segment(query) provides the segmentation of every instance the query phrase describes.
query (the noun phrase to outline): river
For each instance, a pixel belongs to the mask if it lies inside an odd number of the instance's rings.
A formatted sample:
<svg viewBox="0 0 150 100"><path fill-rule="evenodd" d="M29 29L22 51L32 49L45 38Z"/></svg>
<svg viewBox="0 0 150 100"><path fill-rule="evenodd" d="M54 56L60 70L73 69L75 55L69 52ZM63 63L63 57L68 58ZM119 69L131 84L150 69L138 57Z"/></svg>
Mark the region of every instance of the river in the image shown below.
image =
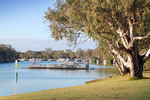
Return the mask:
<svg viewBox="0 0 150 100"><path fill-rule="evenodd" d="M57 70L49 69L51 70L43 69L35 70L31 69L27 69L28 66L30 62L28 61L24 61L26 62L18 62L18 66L16 70L15 65L15 63L6 63L0 64L0 95L1 97L4 96L20 94L25 93L38 91L42 90L58 88L75 86L77 85L81 85L85 84L86 81L89 81L95 79L105 78L111 75L115 75L116 74L109 71L103 69L108 68L113 68L110 66L92 65L91 63L90 67L95 67L95 70ZM42 64L46 64L63 63L61 62L54 62L56 61L49 62L43 61ZM18 74L18 79L16 79L16 71Z"/></svg>

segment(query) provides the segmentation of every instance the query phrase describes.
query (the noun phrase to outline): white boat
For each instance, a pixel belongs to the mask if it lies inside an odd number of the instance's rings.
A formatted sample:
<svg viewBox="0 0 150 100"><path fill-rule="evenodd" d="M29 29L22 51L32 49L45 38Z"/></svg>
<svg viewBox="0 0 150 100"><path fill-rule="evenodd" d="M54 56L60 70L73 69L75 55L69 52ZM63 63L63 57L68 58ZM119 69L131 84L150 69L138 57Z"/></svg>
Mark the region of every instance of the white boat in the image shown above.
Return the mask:
<svg viewBox="0 0 150 100"><path fill-rule="evenodd" d="M89 64L82 63L80 62L81 63L74 61L64 61L63 64L59 64L45 65L40 64L42 65L38 64L37 64L34 62L30 63L29 67L27 68L32 69L89 69Z"/></svg>

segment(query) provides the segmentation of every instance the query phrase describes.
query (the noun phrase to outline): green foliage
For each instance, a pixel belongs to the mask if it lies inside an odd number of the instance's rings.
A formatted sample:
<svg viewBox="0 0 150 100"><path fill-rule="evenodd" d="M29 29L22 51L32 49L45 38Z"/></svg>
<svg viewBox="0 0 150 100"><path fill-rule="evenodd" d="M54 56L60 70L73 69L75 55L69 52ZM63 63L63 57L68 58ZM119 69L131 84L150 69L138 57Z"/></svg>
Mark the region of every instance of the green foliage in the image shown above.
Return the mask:
<svg viewBox="0 0 150 100"><path fill-rule="evenodd" d="M132 80L138 80L140 78L138 77L129 77L130 82Z"/></svg>
<svg viewBox="0 0 150 100"><path fill-rule="evenodd" d="M107 60L106 59L107 63L108 66L113 65L113 60L111 59L112 60L108 59Z"/></svg>
<svg viewBox="0 0 150 100"><path fill-rule="evenodd" d="M75 58L75 53L71 51L69 54L69 58L71 58L71 59Z"/></svg>
<svg viewBox="0 0 150 100"><path fill-rule="evenodd" d="M35 51L29 50L24 53L20 53L20 58L24 58L29 59L31 58L42 59L46 60L51 59L65 58L78 59L93 59L93 58L98 60L102 60L104 57L105 59L105 57L101 51L100 49L102 48L99 47L93 50L91 49L85 50L79 49L75 52L72 51L68 49L64 50L66 51L60 50L56 51L51 49L45 49L45 51ZM92 63L95 63L96 65L96 60Z"/></svg>
<svg viewBox="0 0 150 100"><path fill-rule="evenodd" d="M60 58L64 58L65 56L64 51L59 50L59 51L56 52L53 56L53 57L57 59Z"/></svg>
<svg viewBox="0 0 150 100"><path fill-rule="evenodd" d="M136 16L136 20L138 21L137 28L137 32L138 36L142 36L148 34L146 33L150 31L150 19L150 2L147 0L95 0L65 0L67 1L62 0L58 0L56 3L56 8L54 9L50 9L50 7L46 13L45 12L45 17L48 22L50 25L49 26L52 32L51 36L57 40L64 38L65 38L69 41L74 43L73 44L77 43L78 38L83 34L85 34L82 36L87 36L99 42L99 45L107 50L107 47L109 43L114 43L116 39L117 41L120 35L115 32L119 29L118 28L122 29L124 32L128 32L129 28L129 22L128 24L129 19ZM141 40L139 44L140 44L139 47L150 45L149 39L145 40Z"/></svg>
<svg viewBox="0 0 150 100"><path fill-rule="evenodd" d="M96 41L97 41L99 45L102 48L100 49L103 53L103 57L98 55L99 59L105 59L112 60L112 55L115 60L118 67L119 68L120 66L125 68L120 69L120 71L128 67L131 67L131 64L128 64L127 60L130 60L129 57L134 58L139 57L139 59L135 59L138 61L131 60L131 62L129 63L134 63L132 67L135 67L134 70L138 69L138 73L140 69L141 70L138 66L137 62L141 62L144 64L147 57L143 57L143 55L141 55L149 49L150 43L149 35L150 29L150 1L148 0L57 0L55 9L48 9L46 13L45 12L45 17L48 23L49 23L49 27L51 31L51 36L57 40L63 39L64 38L70 42L72 44L77 44L79 38L81 39L86 37L91 38ZM77 58L81 58L79 54L76 54ZM97 56L94 54L93 52L94 56Z"/></svg>
<svg viewBox="0 0 150 100"><path fill-rule="evenodd" d="M98 58L95 57L92 62L94 64L96 64L98 59Z"/></svg>
<svg viewBox="0 0 150 100"><path fill-rule="evenodd" d="M56 39L57 40L64 38L72 42L76 39L81 35L80 33L82 32L87 36L92 38L98 41L105 42L100 44L105 44L106 42L102 37L106 37L111 41L115 40L118 36L118 34L116 34L116 29L117 31L119 26L120 27L127 31L126 29L129 27L128 23L128 19L129 15L134 16L131 14L135 13L139 21L141 21L141 22L138 26L140 36L146 34L144 33L150 31L149 25L150 22L149 17L150 19L150 14L149 7L150 3L147 3L147 0L127 0L98 0L69 0L63 1L65 0L60 0L56 2L56 9L50 9L50 7L46 13L45 12L45 17L49 22L50 20L50 28L52 32L52 37ZM113 30L110 29L113 27Z"/></svg>
<svg viewBox="0 0 150 100"><path fill-rule="evenodd" d="M150 57L144 65L144 69L146 70L150 70Z"/></svg>
<svg viewBox="0 0 150 100"><path fill-rule="evenodd" d="M117 67L113 68L113 73L114 73L119 76L120 76L120 73Z"/></svg>
<svg viewBox="0 0 150 100"><path fill-rule="evenodd" d="M102 48L101 47L97 47L97 48L93 50L91 55L93 59L94 57L95 59L95 57L100 59L101 61L103 59L104 55L103 51L102 53L101 50Z"/></svg>
<svg viewBox="0 0 150 100"><path fill-rule="evenodd" d="M92 54L93 50L91 49L88 49L86 52L85 50L84 57L85 58L87 59L92 57Z"/></svg>
<svg viewBox="0 0 150 100"><path fill-rule="evenodd" d="M19 52L16 52L14 48L13 49L11 45L0 44L0 63L12 62L19 58Z"/></svg>
<svg viewBox="0 0 150 100"><path fill-rule="evenodd" d="M79 60L80 57L81 60L84 56L84 49L83 51L80 47L76 52L76 56Z"/></svg>

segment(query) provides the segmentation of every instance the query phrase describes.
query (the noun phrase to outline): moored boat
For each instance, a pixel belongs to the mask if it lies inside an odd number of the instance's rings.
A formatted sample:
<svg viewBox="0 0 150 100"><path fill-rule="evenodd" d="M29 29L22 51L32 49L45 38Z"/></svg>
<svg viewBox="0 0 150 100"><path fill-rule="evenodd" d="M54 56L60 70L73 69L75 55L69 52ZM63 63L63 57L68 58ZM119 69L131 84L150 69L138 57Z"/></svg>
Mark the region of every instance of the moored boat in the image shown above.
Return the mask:
<svg viewBox="0 0 150 100"><path fill-rule="evenodd" d="M89 64L87 63L79 63L75 61L64 61L63 64L54 64L48 65L36 64L35 62L31 62L28 68L31 69L89 69Z"/></svg>

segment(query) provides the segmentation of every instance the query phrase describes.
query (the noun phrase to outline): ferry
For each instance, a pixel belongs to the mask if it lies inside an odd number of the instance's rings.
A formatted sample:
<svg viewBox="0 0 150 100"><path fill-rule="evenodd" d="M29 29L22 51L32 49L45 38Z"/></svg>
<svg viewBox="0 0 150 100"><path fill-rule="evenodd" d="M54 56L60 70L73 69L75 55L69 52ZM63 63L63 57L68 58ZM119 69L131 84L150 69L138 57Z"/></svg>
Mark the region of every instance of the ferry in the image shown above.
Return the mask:
<svg viewBox="0 0 150 100"><path fill-rule="evenodd" d="M54 64L48 65L36 64L36 62L31 62L28 68L31 69L84 69L88 70L89 68L89 63L82 62L82 60L77 60L75 61L71 59L67 59L67 60L62 63L64 64Z"/></svg>

